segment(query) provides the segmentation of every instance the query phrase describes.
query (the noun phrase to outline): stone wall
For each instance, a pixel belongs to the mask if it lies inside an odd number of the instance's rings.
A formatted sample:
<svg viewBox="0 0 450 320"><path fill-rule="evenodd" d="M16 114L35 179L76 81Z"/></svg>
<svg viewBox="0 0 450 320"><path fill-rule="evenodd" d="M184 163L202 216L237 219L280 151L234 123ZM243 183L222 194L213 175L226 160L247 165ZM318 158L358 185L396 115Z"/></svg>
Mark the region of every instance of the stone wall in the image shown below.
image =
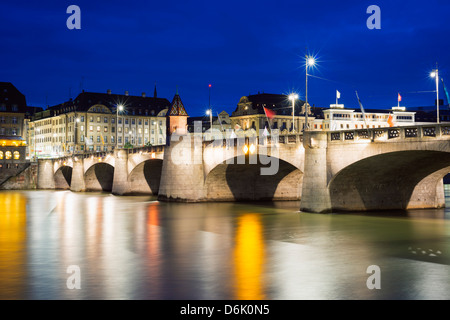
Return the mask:
<svg viewBox="0 0 450 320"><path fill-rule="evenodd" d="M17 169L14 173L10 173L9 177L4 180L0 185L0 190L28 190L37 188L37 170L38 166L34 163L30 164L31 163L26 163L21 166L21 168Z"/></svg>

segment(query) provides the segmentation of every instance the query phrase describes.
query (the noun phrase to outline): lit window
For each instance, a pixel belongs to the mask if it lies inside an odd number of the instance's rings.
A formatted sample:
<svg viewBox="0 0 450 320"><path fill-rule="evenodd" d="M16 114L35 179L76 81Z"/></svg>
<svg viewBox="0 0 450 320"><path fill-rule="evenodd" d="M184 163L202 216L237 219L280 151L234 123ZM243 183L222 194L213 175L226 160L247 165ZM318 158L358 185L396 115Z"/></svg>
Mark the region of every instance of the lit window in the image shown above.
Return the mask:
<svg viewBox="0 0 450 320"><path fill-rule="evenodd" d="M12 155L11 151L6 151L5 155L6 157L5 156L6 160L7 160L11 159Z"/></svg>
<svg viewBox="0 0 450 320"><path fill-rule="evenodd" d="M4 156L4 154L1 150L0 152L0 160L2 160Z"/></svg>
<svg viewBox="0 0 450 320"><path fill-rule="evenodd" d="M20 153L18 151L14 151L14 158L15 160L19 160L20 158Z"/></svg>

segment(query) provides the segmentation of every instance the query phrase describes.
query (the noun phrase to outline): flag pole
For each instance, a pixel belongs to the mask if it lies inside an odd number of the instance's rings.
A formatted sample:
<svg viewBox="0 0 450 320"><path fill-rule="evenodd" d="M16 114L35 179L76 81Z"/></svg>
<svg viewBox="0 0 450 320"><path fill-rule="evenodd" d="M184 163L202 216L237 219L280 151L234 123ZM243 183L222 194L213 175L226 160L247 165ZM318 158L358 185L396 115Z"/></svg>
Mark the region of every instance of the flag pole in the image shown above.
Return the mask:
<svg viewBox="0 0 450 320"><path fill-rule="evenodd" d="M355 91L356 93L356 97L357 95L358 102L360 106L360 108L362 112L364 123L366 127L367 128L368 128L367 126L365 114L364 109L358 95L357 91Z"/></svg>

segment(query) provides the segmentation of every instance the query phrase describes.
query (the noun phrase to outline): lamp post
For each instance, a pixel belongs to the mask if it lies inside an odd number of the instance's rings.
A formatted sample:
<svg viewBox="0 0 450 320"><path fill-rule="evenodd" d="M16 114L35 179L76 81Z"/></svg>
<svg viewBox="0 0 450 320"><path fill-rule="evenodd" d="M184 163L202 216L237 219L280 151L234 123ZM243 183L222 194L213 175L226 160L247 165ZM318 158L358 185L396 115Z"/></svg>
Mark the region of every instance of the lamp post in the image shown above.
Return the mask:
<svg viewBox="0 0 450 320"><path fill-rule="evenodd" d="M440 122L439 109L440 104L439 101L439 74L437 66L437 63L436 65L436 69L434 70L430 73L430 77L435 78L436 86L436 93L437 117L437 124L441 123Z"/></svg>
<svg viewBox="0 0 450 320"><path fill-rule="evenodd" d="M37 129L35 125L34 140L35 158L37 162L37 150L36 137L37 133L35 133L40 131L40 130L38 127Z"/></svg>
<svg viewBox="0 0 450 320"><path fill-rule="evenodd" d="M308 67L311 67L315 65L315 61L314 57L306 55L305 58L305 69L306 79L305 86L306 84L305 97L305 130L309 129L308 128Z"/></svg>
<svg viewBox="0 0 450 320"><path fill-rule="evenodd" d="M212 134L212 110L211 108L207 110L206 112L207 116L208 114L210 118L210 126L211 136Z"/></svg>
<svg viewBox="0 0 450 320"><path fill-rule="evenodd" d="M77 117L76 120L75 124L74 141L74 152L72 153L76 153L77 149L78 135L78 123L80 122L80 118Z"/></svg>
<svg viewBox="0 0 450 320"><path fill-rule="evenodd" d="M295 129L295 100L299 98L298 94L293 93L289 95L289 100L293 101L292 102L292 114L293 118L292 125L292 130L294 133Z"/></svg>
<svg viewBox="0 0 450 320"><path fill-rule="evenodd" d="M123 111L123 105L118 105L116 108L116 150L118 146L118 117L118 115L119 111Z"/></svg>

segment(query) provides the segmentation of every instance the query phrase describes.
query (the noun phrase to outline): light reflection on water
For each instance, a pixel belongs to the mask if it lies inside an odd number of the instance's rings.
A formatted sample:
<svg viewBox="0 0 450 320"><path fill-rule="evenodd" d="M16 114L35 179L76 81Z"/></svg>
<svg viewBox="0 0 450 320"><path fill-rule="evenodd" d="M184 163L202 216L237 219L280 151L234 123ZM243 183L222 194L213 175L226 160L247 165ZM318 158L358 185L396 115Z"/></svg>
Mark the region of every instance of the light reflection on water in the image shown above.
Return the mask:
<svg viewBox="0 0 450 320"><path fill-rule="evenodd" d="M405 212L378 212L367 214L311 214L298 212L299 202L255 203L201 203L197 204L161 203L149 197L118 197L108 194L40 191L6 192L0 192L0 299L268 299L450 299L450 230L449 209L417 210ZM371 264L381 267L381 290L370 290L366 287L367 269ZM81 272L81 290L69 290L66 285L69 275L66 271L69 265L79 265ZM449 190L446 185L447 208L450 208Z"/></svg>

